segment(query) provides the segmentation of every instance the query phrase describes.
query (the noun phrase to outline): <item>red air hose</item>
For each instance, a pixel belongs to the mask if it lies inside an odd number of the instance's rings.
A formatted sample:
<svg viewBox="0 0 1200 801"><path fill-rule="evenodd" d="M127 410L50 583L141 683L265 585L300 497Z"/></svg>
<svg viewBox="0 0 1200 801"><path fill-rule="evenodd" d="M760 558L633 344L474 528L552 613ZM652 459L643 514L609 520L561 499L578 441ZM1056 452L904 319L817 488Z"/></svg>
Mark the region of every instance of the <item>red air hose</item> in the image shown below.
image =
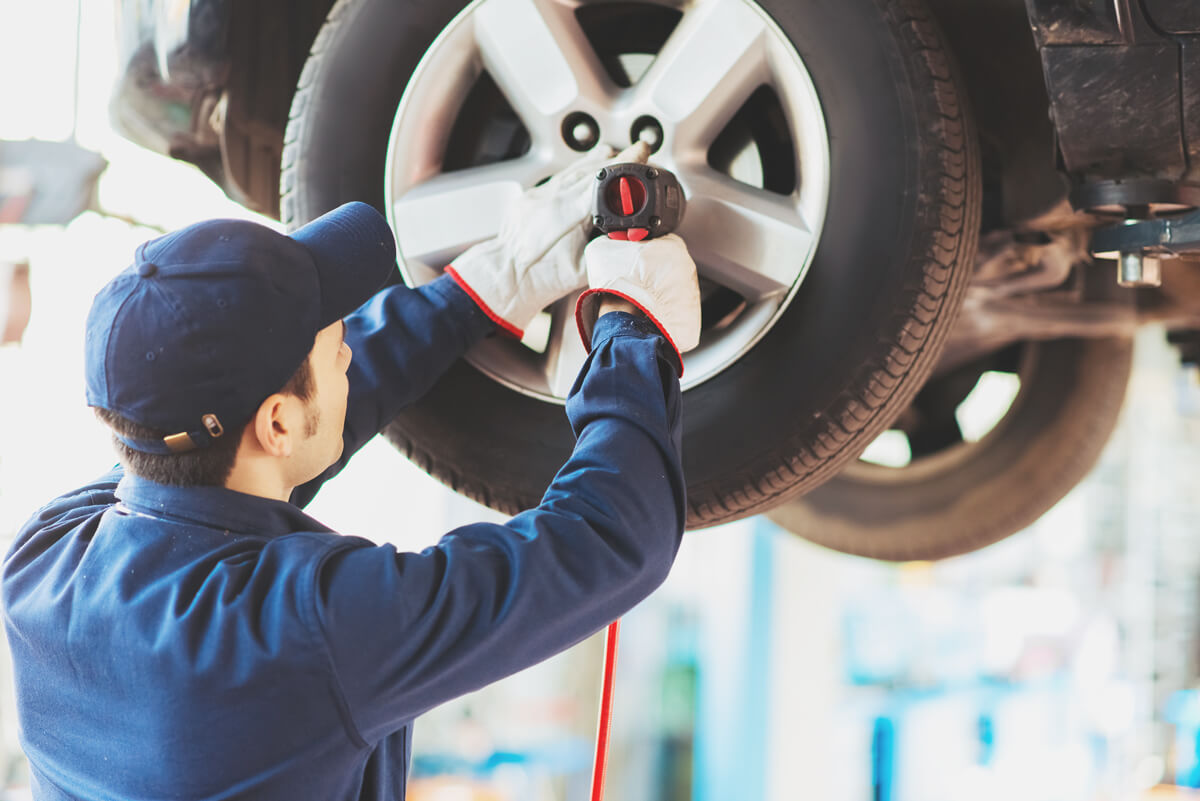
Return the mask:
<svg viewBox="0 0 1200 801"><path fill-rule="evenodd" d="M592 778L591 801L602 801L604 793L604 784L611 725L611 710L613 695L613 682L615 669L620 620L617 620L610 624L606 632L605 643L605 654L595 759Z"/></svg>

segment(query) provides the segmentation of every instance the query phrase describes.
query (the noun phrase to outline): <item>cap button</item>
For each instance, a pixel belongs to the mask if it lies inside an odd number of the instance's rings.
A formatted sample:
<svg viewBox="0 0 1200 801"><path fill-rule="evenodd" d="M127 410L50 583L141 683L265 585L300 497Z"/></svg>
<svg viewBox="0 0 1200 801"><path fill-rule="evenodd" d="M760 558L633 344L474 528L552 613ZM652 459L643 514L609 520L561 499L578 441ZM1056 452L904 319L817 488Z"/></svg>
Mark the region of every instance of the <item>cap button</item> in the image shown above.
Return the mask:
<svg viewBox="0 0 1200 801"><path fill-rule="evenodd" d="M158 270L157 265L152 262L142 262L137 267L137 273L142 277L150 277L156 274Z"/></svg>

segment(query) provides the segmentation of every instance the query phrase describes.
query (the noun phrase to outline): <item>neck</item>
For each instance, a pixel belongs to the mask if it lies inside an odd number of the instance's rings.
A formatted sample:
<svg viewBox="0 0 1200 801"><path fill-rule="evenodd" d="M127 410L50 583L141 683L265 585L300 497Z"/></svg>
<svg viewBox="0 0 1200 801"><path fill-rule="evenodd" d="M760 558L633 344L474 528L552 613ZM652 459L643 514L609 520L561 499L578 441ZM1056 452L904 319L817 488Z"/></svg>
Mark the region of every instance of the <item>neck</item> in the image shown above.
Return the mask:
<svg viewBox="0 0 1200 801"><path fill-rule="evenodd" d="M225 483L225 488L246 494L267 498L286 501L290 499L294 487L288 486L286 481L276 471L265 469L254 460L246 460L239 458Z"/></svg>

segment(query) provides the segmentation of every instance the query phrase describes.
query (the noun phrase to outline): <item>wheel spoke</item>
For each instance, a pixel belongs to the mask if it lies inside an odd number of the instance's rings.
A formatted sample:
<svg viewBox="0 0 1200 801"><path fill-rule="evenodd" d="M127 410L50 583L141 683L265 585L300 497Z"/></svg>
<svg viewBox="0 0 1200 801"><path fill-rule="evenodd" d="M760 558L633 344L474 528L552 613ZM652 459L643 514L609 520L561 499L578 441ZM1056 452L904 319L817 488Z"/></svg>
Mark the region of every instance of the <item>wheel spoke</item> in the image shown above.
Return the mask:
<svg viewBox="0 0 1200 801"><path fill-rule="evenodd" d="M675 130L676 150L685 149L710 143L757 87L768 79L769 73L764 38L766 22L740 0L709 0L698 4L684 16L637 87L638 94L660 109L664 123L671 123Z"/></svg>
<svg viewBox="0 0 1200 801"><path fill-rule="evenodd" d="M688 174L687 183L691 195L680 231L703 276L738 293L751 302L788 291L798 278L797 265L806 263L806 257L815 244L815 238L810 225L791 199L756 189L715 173L708 175Z"/></svg>
<svg viewBox="0 0 1200 801"><path fill-rule="evenodd" d="M475 38L484 65L533 136L548 129L544 122L548 117L557 125L559 115L579 105L580 97L605 106L615 91L599 59L578 23L571 8L554 0L486 0L475 13Z"/></svg>
<svg viewBox="0 0 1200 801"><path fill-rule="evenodd" d="M587 356L587 352L579 335L574 312L579 293L577 292L558 302L551 308L552 322L547 347L545 353L545 373L550 392L555 397L566 398Z"/></svg>
<svg viewBox="0 0 1200 801"><path fill-rule="evenodd" d="M525 188L554 171L553 165L543 159L527 157L491 165L441 174L414 187L394 201L392 212L401 255L411 270L422 267L439 274L442 268L466 248L497 233L502 216L509 203Z"/></svg>

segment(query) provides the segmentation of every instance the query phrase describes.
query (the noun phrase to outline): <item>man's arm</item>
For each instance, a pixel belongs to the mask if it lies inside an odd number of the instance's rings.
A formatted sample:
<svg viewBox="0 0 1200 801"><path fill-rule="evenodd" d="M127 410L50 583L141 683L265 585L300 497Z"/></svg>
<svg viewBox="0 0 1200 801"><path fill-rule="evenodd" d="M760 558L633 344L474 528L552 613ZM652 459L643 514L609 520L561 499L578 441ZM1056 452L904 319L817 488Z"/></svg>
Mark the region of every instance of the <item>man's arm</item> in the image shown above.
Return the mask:
<svg viewBox="0 0 1200 801"><path fill-rule="evenodd" d="M639 602L665 579L683 533L685 485L680 458L680 393L669 345L650 323L627 314L608 314L596 325L592 351L567 401L567 413L578 440L573 453L551 484L540 505L503 524L475 524L452 531L435 546L418 553L397 553L391 546L365 547L360 542L332 554L317 570L317 618L352 715L368 743L433 706L543 660L595 632Z"/></svg>
<svg viewBox="0 0 1200 801"><path fill-rule="evenodd" d="M291 501L302 506L311 500L322 483L340 471L352 454L380 430L406 405L423 395L443 372L476 341L497 328L517 338L540 310L586 283L582 255L591 228L591 194L596 170L613 157L611 148L604 146L588 153L543 184L525 190L506 211L497 235L462 252L447 269L448 274L414 291L399 287L390 287L347 319L348 342L355 354L350 371L351 388L342 456L338 463L293 493ZM645 162L650 150L640 141L616 156L616 161Z"/></svg>
<svg viewBox="0 0 1200 801"><path fill-rule="evenodd" d="M388 424L402 409L426 393L440 376L475 343L494 331L495 325L449 276L443 276L416 289L401 285L386 288L345 319L347 343L354 353L348 373L349 389L342 458L322 474L294 491L291 500L300 507L309 503L324 482L340 472L352 455Z"/></svg>

